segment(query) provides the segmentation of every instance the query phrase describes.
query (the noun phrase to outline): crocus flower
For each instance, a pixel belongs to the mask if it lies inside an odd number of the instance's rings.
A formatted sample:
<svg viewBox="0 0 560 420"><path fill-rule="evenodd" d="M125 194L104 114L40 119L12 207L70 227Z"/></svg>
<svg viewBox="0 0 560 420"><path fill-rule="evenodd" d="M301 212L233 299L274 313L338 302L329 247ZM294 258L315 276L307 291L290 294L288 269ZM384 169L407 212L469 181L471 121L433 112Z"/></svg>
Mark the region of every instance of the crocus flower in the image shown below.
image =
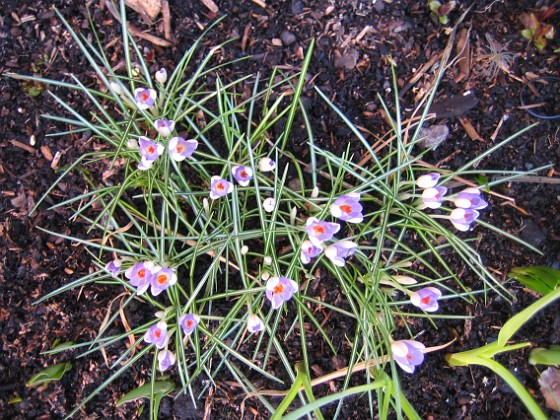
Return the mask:
<svg viewBox="0 0 560 420"><path fill-rule="evenodd" d="M261 172L270 172L274 170L276 166L276 163L271 159L267 157L263 157L265 158L261 158L258 164L258 167Z"/></svg>
<svg viewBox="0 0 560 420"><path fill-rule="evenodd" d="M112 277L115 278L117 277L119 272L120 272L120 268L123 262L119 259L115 259L105 264L105 269L110 272Z"/></svg>
<svg viewBox="0 0 560 420"><path fill-rule="evenodd" d="M360 198L360 194L356 193L349 193L349 194L338 197L330 207L330 211L331 215L340 219L341 220L353 223L359 223L363 221L363 216L362 212L363 208L359 202Z"/></svg>
<svg viewBox="0 0 560 420"><path fill-rule="evenodd" d="M314 245L318 246L325 241L332 239L333 235L339 231L340 227L339 223L334 223L323 221L321 221L314 217L309 217L306 222L306 232L308 233L309 239Z"/></svg>
<svg viewBox="0 0 560 420"><path fill-rule="evenodd" d="M403 370L408 373L413 373L416 367L422 363L424 359L424 355L422 350L426 347L421 343L414 340L399 340L391 343L391 350L394 359Z"/></svg>
<svg viewBox="0 0 560 420"><path fill-rule="evenodd" d="M211 176L210 197L212 199L216 199L220 197L224 196L232 192L233 186L230 182L224 179L219 176Z"/></svg>
<svg viewBox="0 0 560 420"><path fill-rule="evenodd" d="M127 140L127 148L133 150L138 150L139 148L138 140L136 139L130 138L132 139Z"/></svg>
<svg viewBox="0 0 560 420"><path fill-rule="evenodd" d="M154 105L157 98L157 93L155 90L147 88L136 88L135 91L135 98L138 108L143 109L148 109Z"/></svg>
<svg viewBox="0 0 560 420"><path fill-rule="evenodd" d="M151 295L156 296L177 282L177 276L175 272L171 269L167 268L162 268L155 272L151 280Z"/></svg>
<svg viewBox="0 0 560 420"><path fill-rule="evenodd" d="M276 204L276 202L274 198L272 197L267 197L263 202L263 207L266 212L271 213L274 211Z"/></svg>
<svg viewBox="0 0 560 420"><path fill-rule="evenodd" d="M247 166L233 166L231 170L232 174L236 180L241 186L245 186L249 185L251 178L253 174L251 167Z"/></svg>
<svg viewBox="0 0 560 420"><path fill-rule="evenodd" d="M164 146L147 138L148 137L140 136L139 139L139 148L142 158L149 162L153 162L153 161L157 160L164 150Z"/></svg>
<svg viewBox="0 0 560 420"><path fill-rule="evenodd" d="M436 186L439 179L441 175L438 173L428 173L417 178L416 181L416 185L420 188L431 188Z"/></svg>
<svg viewBox="0 0 560 420"><path fill-rule="evenodd" d="M488 203L481 198L480 194L480 190L476 188L467 188L459 193L453 200L456 207L468 209L477 210L487 207Z"/></svg>
<svg viewBox="0 0 560 420"><path fill-rule="evenodd" d="M479 214L476 210L460 208L455 208L451 213L449 217L455 228L461 231L468 231L472 223L478 218Z"/></svg>
<svg viewBox="0 0 560 420"><path fill-rule="evenodd" d="M156 72L155 75L156 80L160 83L163 84L167 81L168 76L167 72L165 68L162 68Z"/></svg>
<svg viewBox="0 0 560 420"><path fill-rule="evenodd" d="M345 258L352 256L357 248L357 244L351 241L347 240L342 240L334 243L330 245L325 248L325 254L331 261L334 264L341 267L345 266L346 263Z"/></svg>
<svg viewBox="0 0 560 420"><path fill-rule="evenodd" d="M160 372L164 372L165 371L170 367L174 365L176 361L176 358L172 351L166 350L162 350L158 355L158 363Z"/></svg>
<svg viewBox="0 0 560 420"><path fill-rule="evenodd" d="M175 122L172 120L158 119L154 121L154 128L157 130L160 135L164 137L168 137L172 132L175 126Z"/></svg>
<svg viewBox="0 0 560 420"><path fill-rule="evenodd" d="M427 188L423 191L421 196L423 204L423 207L427 207L433 209L441 208L443 197L447 193L447 188L442 186L438 186L434 187Z"/></svg>
<svg viewBox="0 0 560 420"><path fill-rule="evenodd" d="M150 327L146 333L144 337L144 341L148 343L153 344L159 349L163 349L167 344L168 336L167 326L166 322L162 320L155 324Z"/></svg>
<svg viewBox="0 0 560 420"><path fill-rule="evenodd" d="M291 299L294 293L298 292L298 287L297 283L293 280L289 279L285 277L272 277L267 281L265 294L271 303L274 309L278 309L282 304L282 303Z"/></svg>
<svg viewBox="0 0 560 420"><path fill-rule="evenodd" d="M188 313L190 314L188 314L182 315L179 319L180 324L183 330L184 334L188 336L192 334L192 333L196 328L200 321L200 319L197 315Z"/></svg>
<svg viewBox="0 0 560 420"><path fill-rule="evenodd" d="M301 251L300 258L303 264L307 264L310 263L311 259L319 255L323 251L323 247L319 244L318 246L314 245L312 241L307 240L302 243L301 247Z"/></svg>
<svg viewBox="0 0 560 420"><path fill-rule="evenodd" d="M140 262L129 268L125 272L125 277L129 279L132 286L135 286L137 289L137 294L140 295L146 291L150 285L153 275L153 271L155 271L155 264L149 260L145 262Z"/></svg>
<svg viewBox="0 0 560 420"><path fill-rule="evenodd" d="M247 328L249 332L254 333L264 330L264 323L256 314L252 313L248 315L247 324Z"/></svg>
<svg viewBox="0 0 560 420"><path fill-rule="evenodd" d="M434 287L427 287L414 292L413 292L410 298L412 304L417 307L427 312L433 312L437 311L439 307L438 300L442 295L441 291Z"/></svg>
<svg viewBox="0 0 560 420"><path fill-rule="evenodd" d="M170 157L174 160L178 162L182 161L187 158L191 157L194 152L198 146L198 141L192 139L190 140L186 140L181 137L174 137L169 140L168 147Z"/></svg>

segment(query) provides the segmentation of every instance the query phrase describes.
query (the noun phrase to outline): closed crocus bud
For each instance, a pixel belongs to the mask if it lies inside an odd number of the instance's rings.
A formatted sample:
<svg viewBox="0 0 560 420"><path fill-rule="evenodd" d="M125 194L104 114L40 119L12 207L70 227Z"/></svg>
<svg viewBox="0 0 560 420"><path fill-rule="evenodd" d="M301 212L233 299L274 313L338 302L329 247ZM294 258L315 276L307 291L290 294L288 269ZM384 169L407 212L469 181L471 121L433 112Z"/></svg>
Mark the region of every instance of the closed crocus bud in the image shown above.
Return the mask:
<svg viewBox="0 0 560 420"><path fill-rule="evenodd" d="M261 172L270 172L274 170L276 166L276 163L271 159L267 157L261 158L258 164L258 167Z"/></svg>
<svg viewBox="0 0 560 420"><path fill-rule="evenodd" d="M167 72L165 68L162 68L156 72L155 75L156 80L160 83L163 84L167 81L168 76Z"/></svg>
<svg viewBox="0 0 560 420"><path fill-rule="evenodd" d="M120 95L122 94L122 90L120 86L117 82L112 81L111 83L110 81L110 85L112 89L116 94Z"/></svg>
<svg viewBox="0 0 560 420"><path fill-rule="evenodd" d="M268 213L272 213L274 211L276 204L276 202L274 198L272 197L267 197L263 202L263 206L264 210Z"/></svg>
<svg viewBox="0 0 560 420"><path fill-rule="evenodd" d="M260 331L264 330L264 325L263 321L255 314L253 313L248 316L247 325L247 329L252 333L260 332Z"/></svg>
<svg viewBox="0 0 560 420"><path fill-rule="evenodd" d="M436 186L439 179L441 175L438 173L430 173L421 176L416 179L416 185L420 188L431 188Z"/></svg>

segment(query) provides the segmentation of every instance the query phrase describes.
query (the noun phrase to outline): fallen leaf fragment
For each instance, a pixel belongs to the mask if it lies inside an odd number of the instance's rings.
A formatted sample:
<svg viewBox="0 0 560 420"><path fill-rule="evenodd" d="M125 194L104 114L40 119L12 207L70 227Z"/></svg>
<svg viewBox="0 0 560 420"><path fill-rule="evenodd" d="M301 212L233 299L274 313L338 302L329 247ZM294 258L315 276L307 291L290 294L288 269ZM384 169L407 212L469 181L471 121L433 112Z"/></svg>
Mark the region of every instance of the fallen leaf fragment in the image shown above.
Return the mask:
<svg viewBox="0 0 560 420"><path fill-rule="evenodd" d="M560 370L554 367L550 367L543 372L542 372L541 376L538 381L540 386L541 391L544 397L546 402L546 406L556 411L560 411Z"/></svg>

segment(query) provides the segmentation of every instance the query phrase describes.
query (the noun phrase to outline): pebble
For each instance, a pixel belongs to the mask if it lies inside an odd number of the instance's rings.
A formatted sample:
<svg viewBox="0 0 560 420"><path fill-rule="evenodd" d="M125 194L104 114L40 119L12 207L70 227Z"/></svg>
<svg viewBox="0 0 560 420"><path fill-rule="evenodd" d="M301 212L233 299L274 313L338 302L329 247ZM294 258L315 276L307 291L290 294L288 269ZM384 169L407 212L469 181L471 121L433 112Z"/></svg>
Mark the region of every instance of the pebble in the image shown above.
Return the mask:
<svg viewBox="0 0 560 420"><path fill-rule="evenodd" d="M419 138L424 138L417 143L419 147L423 150L430 148L436 149L439 145L448 138L449 134L449 127L446 125L433 125L426 128L422 127L419 133Z"/></svg>
<svg viewBox="0 0 560 420"><path fill-rule="evenodd" d="M281 40L284 45L284 46L288 46L295 42L296 38L295 34L288 30L285 30L281 33L280 38Z"/></svg>
<svg viewBox="0 0 560 420"><path fill-rule="evenodd" d="M520 234L521 239L525 241L531 245L537 248L543 244L546 239L546 235L541 229L538 224L531 220L527 220L529 221L525 221L525 225L523 229Z"/></svg>

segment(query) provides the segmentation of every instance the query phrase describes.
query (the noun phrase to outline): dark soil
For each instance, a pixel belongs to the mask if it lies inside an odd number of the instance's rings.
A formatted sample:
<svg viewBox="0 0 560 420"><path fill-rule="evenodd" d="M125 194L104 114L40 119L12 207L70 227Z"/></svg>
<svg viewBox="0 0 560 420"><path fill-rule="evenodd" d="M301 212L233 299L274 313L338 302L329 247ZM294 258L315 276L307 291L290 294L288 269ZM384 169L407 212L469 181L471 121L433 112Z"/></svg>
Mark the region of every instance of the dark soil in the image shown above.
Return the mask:
<svg viewBox="0 0 560 420"><path fill-rule="evenodd" d="M53 167L63 168L89 149L101 147L94 138L70 136L48 137L52 133L68 131L65 124L40 118L42 114L61 115L63 111L41 86L2 77L0 81L0 180L1 184L0 265L0 418L57 418L65 415L111 374L99 352L85 358L76 358L76 354L42 355L57 340L79 342L91 340L96 334L115 291L97 284L64 294L34 306L33 301L90 271L89 255L80 247L47 234L37 227L85 238L87 225L70 219L67 209L47 210L49 205L82 193L86 187L81 173L72 173L53 189L35 213L29 212L59 176ZM141 40L153 70L176 63L204 27L223 15L228 15L208 37L205 49L233 37L240 37L221 51L224 60L252 55L224 73L225 79L256 72L267 74L273 66L299 66L313 37L317 43L310 71L315 83L366 133L382 135L390 130L381 115L377 93L392 104L390 56L397 64L398 83L404 93L400 104L409 117L422 89L434 78L432 68L413 85L407 86L415 71L443 50L448 38L423 1L269 0L266 9L249 0L220 0L218 14L213 14L199 1L170 1L174 46L165 49ZM493 146L492 136L504 114L509 116L498 131L497 140L503 139L537 120L540 124L491 155L478 168L526 170L553 163L540 182L503 184L497 191L515 199L515 204L492 196L482 218L541 249L541 256L479 227L480 241L477 246L488 267L503 281L513 266L546 265L560 269L560 163L560 120L538 120L519 107L519 93L528 77L559 76L558 36L541 52L521 36L520 13L554 2L517 0L508 2L475 1L461 27L467 29L473 55L471 74L462 78L457 65L447 71L436 98L439 103L471 89L479 102L461 114L438 112L436 123L449 125L451 136L423 160L443 168L455 168ZM87 37L92 34L86 9L82 1L0 0L0 73L13 72L66 80L72 72L90 85L96 85L95 76L50 7L54 3L75 30ZM498 377L484 368L451 368L445 363L444 352L430 354L414 375L400 375L408 398L423 418L528 419L525 407ZM471 321L439 321L437 331L429 324L415 320L414 331L425 331L420 340L429 345L438 345L459 338L449 349L451 353L478 347L494 340L505 321L537 298L514 281L506 284L516 299L512 304L496 295L473 307L459 300L444 302L445 314L473 314ZM164 399L161 410L161 418L238 418L244 394L225 377L195 409L188 398ZM147 363L127 372L85 406L78 418L133 418L140 403L115 408L115 401L149 377ZM348 142L358 158L364 153L360 144L311 89L304 98L320 145L336 153L346 150ZM558 304L540 314L514 338L544 346L560 343ZM122 60L119 25L101 2L93 1L89 10L109 55L115 64ZM506 365L544 406L537 384L538 372L527 363L528 350L504 355L498 360ZM487 33L514 55L508 74L499 68L495 75L484 73ZM24 383L35 373L58 362L70 360L74 367L60 380L40 389L27 388ZM312 350L319 370L326 372L343 367L345 347L336 358L322 357L318 340ZM363 418L368 412L367 398L353 398L346 402L340 418ZM48 89L85 112L83 98L56 88ZM162 38L162 21L150 26L131 13L131 18L143 30ZM246 417L268 417L266 410L253 400L245 410ZM335 340L346 328L334 318L324 325ZM465 284L480 287L460 263L454 263ZM464 128L467 119L481 138L473 141ZM320 397L341 387L336 382L330 387L319 388ZM296 135L290 146L296 152L303 146ZM462 10L450 13L452 23L460 16ZM558 12L548 22L558 22Z"/></svg>

